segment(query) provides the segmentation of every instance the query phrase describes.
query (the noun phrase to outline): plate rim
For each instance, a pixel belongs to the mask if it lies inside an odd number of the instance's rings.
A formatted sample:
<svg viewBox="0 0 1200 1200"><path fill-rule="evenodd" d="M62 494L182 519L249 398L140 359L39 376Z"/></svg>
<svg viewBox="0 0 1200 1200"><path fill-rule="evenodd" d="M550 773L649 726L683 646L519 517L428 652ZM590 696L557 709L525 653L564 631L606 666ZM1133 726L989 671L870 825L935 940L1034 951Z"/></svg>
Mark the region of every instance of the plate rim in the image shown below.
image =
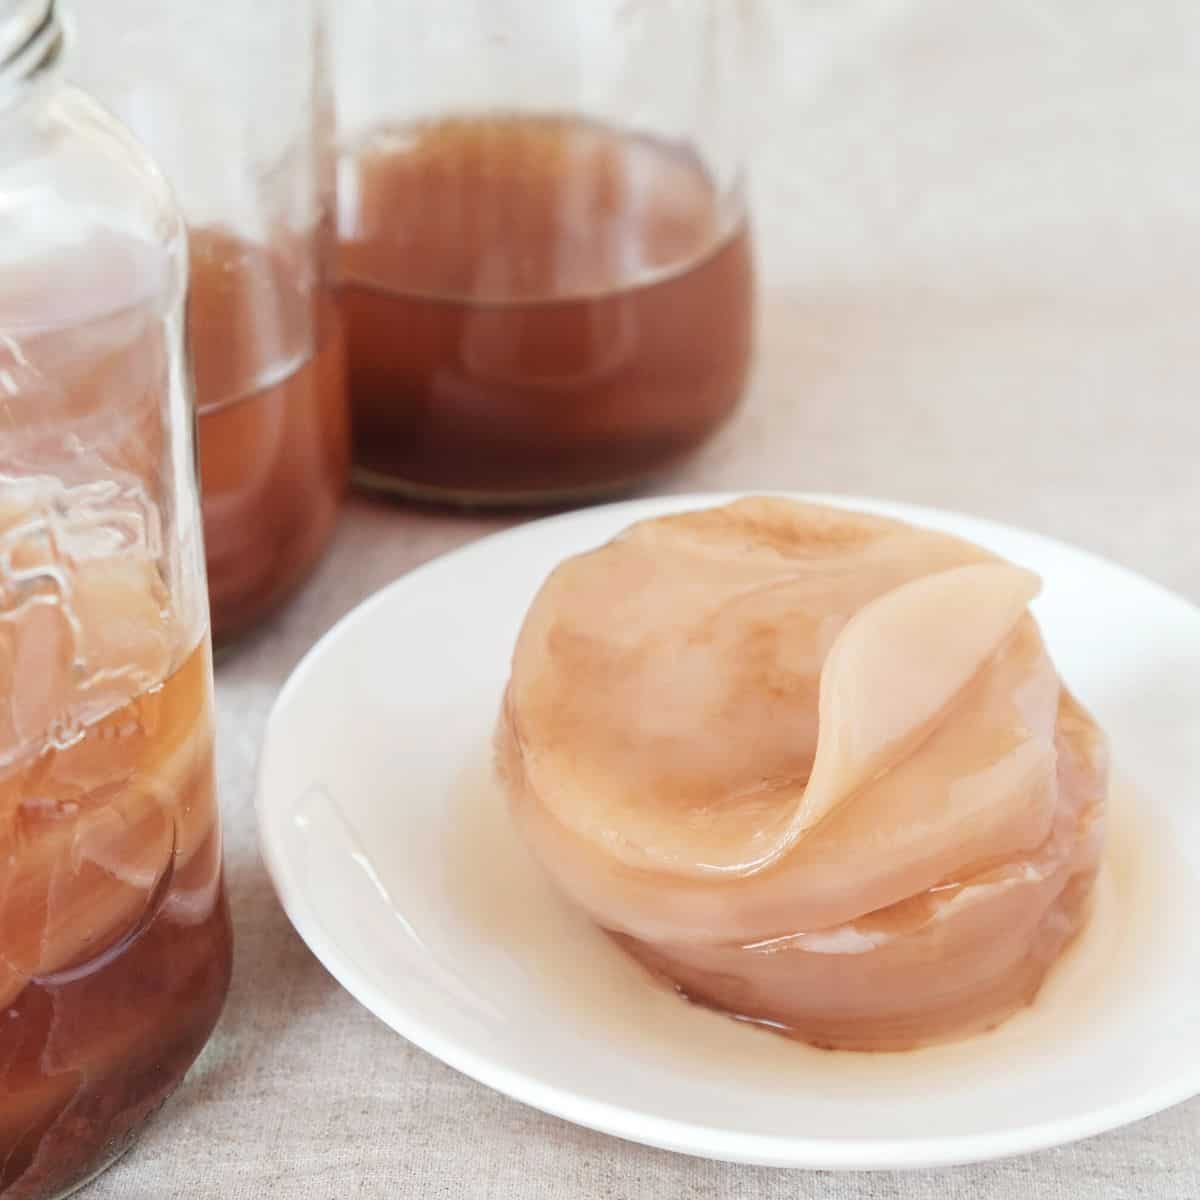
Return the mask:
<svg viewBox="0 0 1200 1200"><path fill-rule="evenodd" d="M1022 527L955 510L878 498L780 490L748 490L657 494L550 515L487 534L430 559L379 588L338 619L300 658L275 696L264 729L256 771L254 805L260 854L287 919L323 967L355 1001L396 1033L460 1073L515 1100L560 1119L624 1140L705 1159L758 1166L823 1170L910 1170L976 1163L1048 1149L1121 1128L1200 1095L1200 1062L1174 1081L1086 1113L989 1133L933 1134L918 1138L816 1137L740 1132L659 1115L589 1097L526 1072L500 1065L447 1037L345 963L319 912L304 893L275 838L268 836L276 815L286 820L287 804L269 802L266 776L281 714L320 659L360 621L419 576L513 538L536 538L548 528L601 512L628 512L631 520L729 502L747 496L767 496L889 515L916 523L965 520L990 532L1019 535L1071 554L1153 590L1162 601L1184 608L1200 621L1200 606L1147 576L1085 548Z"/></svg>

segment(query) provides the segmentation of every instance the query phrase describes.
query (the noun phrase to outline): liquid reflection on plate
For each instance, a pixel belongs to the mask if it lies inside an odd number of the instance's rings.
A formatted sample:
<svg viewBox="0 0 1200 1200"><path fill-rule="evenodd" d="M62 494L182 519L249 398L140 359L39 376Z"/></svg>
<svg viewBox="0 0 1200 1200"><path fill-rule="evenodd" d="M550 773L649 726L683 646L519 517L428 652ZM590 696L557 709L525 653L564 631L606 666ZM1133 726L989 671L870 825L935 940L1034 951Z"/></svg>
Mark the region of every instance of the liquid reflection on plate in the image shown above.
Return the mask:
<svg viewBox="0 0 1200 1200"><path fill-rule="evenodd" d="M556 892L517 836L486 752L464 769L456 787L445 842L445 884L448 900L479 944L551 996L584 1036L613 1041L633 1057L665 1064L686 1060L689 1071L710 1074L714 1085L732 1080L770 1090L856 1091L866 1084L894 1089L899 1100L905 1092L975 1087L982 1072L1011 1072L1034 1059L1060 1055L1113 1012L1134 999L1162 958L1163 914L1196 912L1200 891L1162 832L1135 820L1136 793L1129 782L1117 776L1110 795L1108 846L1088 924L1049 974L1034 1004L992 1031L957 1042L895 1053L830 1052L807 1045L687 1002L670 985L653 977Z"/></svg>

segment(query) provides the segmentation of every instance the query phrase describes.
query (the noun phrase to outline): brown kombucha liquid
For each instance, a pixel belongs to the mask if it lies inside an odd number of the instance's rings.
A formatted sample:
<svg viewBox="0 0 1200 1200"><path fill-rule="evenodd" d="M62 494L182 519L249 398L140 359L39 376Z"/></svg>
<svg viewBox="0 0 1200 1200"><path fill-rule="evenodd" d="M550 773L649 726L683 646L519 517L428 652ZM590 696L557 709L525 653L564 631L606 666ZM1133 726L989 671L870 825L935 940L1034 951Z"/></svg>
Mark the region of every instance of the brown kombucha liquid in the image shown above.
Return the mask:
<svg viewBox="0 0 1200 1200"><path fill-rule="evenodd" d="M750 244L743 213L729 212L696 157L667 143L568 117L499 115L449 119L376 132L341 170L337 288L346 330L356 476L367 484L429 498L494 503L552 500L612 490L666 466L704 440L735 406L744 385L751 352L754 288Z"/></svg>
<svg viewBox="0 0 1200 1200"><path fill-rule="evenodd" d="M118 1155L181 1079L204 1045L221 1011L231 972L231 933L221 874L220 835L213 776L210 652L205 638L167 676L81 729L0 769L0 1045L0 1195L6 1200L41 1200L59 1195L85 1180ZM117 604L127 580L90 581Z"/></svg>
<svg viewBox="0 0 1200 1200"><path fill-rule="evenodd" d="M349 464L349 429L345 395L343 338L336 306L323 291L315 306L281 262L263 250L215 228L191 232L189 330L199 413L199 451L209 592L214 641L224 645L276 609L315 565L333 532L347 480Z"/></svg>

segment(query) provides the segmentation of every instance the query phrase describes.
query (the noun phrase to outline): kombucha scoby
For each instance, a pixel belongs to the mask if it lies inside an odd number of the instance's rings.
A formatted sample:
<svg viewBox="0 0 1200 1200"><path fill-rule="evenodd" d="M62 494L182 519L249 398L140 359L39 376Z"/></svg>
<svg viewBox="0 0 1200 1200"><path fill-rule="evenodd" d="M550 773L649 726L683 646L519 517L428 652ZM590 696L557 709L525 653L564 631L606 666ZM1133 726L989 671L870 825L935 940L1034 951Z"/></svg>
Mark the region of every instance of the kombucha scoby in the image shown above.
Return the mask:
<svg viewBox="0 0 1200 1200"><path fill-rule="evenodd" d="M498 758L516 825L553 882L625 948L691 999L825 1047L866 1050L904 1049L986 1030L1033 1000L1046 973L1085 922L1102 847L1108 764L1104 736L1059 679L1028 605L1041 587L1037 576L962 540L878 517L774 499L749 499L725 507L642 522L600 549L568 560L552 573L531 606L517 643L497 735Z"/></svg>

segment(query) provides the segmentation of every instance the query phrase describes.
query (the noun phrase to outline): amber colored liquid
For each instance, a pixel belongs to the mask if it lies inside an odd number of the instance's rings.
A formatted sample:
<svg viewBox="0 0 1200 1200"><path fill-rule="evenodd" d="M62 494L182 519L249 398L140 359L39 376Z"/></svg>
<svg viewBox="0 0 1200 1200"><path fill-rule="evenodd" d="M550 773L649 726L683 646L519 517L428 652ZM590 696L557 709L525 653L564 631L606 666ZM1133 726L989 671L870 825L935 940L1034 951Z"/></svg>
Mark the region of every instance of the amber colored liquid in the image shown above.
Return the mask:
<svg viewBox="0 0 1200 1200"><path fill-rule="evenodd" d="M670 145L566 117L499 116L444 120L375 134L343 172L338 253L339 298L347 335L354 460L360 480L427 497L502 503L576 496L627 484L670 464L706 438L734 407L743 388L751 352L753 275L748 231L741 213L727 214L711 181L694 157Z"/></svg>
<svg viewBox="0 0 1200 1200"><path fill-rule="evenodd" d="M166 679L90 724L64 748L48 744L0 776L0 1007L0 1195L6 1200L44 1200L83 1181L117 1155L178 1083L204 1045L222 1009L231 968L231 933L221 874L220 837L213 776L210 654L205 640Z"/></svg>
<svg viewBox="0 0 1200 1200"><path fill-rule="evenodd" d="M256 247L214 229L192 231L189 301L189 329L199 412L199 447L205 541L213 635L218 645L229 641L274 611L316 564L333 531L349 474L349 432L345 393L343 340L336 306L323 294L314 313L311 298L300 293L280 262Z"/></svg>

